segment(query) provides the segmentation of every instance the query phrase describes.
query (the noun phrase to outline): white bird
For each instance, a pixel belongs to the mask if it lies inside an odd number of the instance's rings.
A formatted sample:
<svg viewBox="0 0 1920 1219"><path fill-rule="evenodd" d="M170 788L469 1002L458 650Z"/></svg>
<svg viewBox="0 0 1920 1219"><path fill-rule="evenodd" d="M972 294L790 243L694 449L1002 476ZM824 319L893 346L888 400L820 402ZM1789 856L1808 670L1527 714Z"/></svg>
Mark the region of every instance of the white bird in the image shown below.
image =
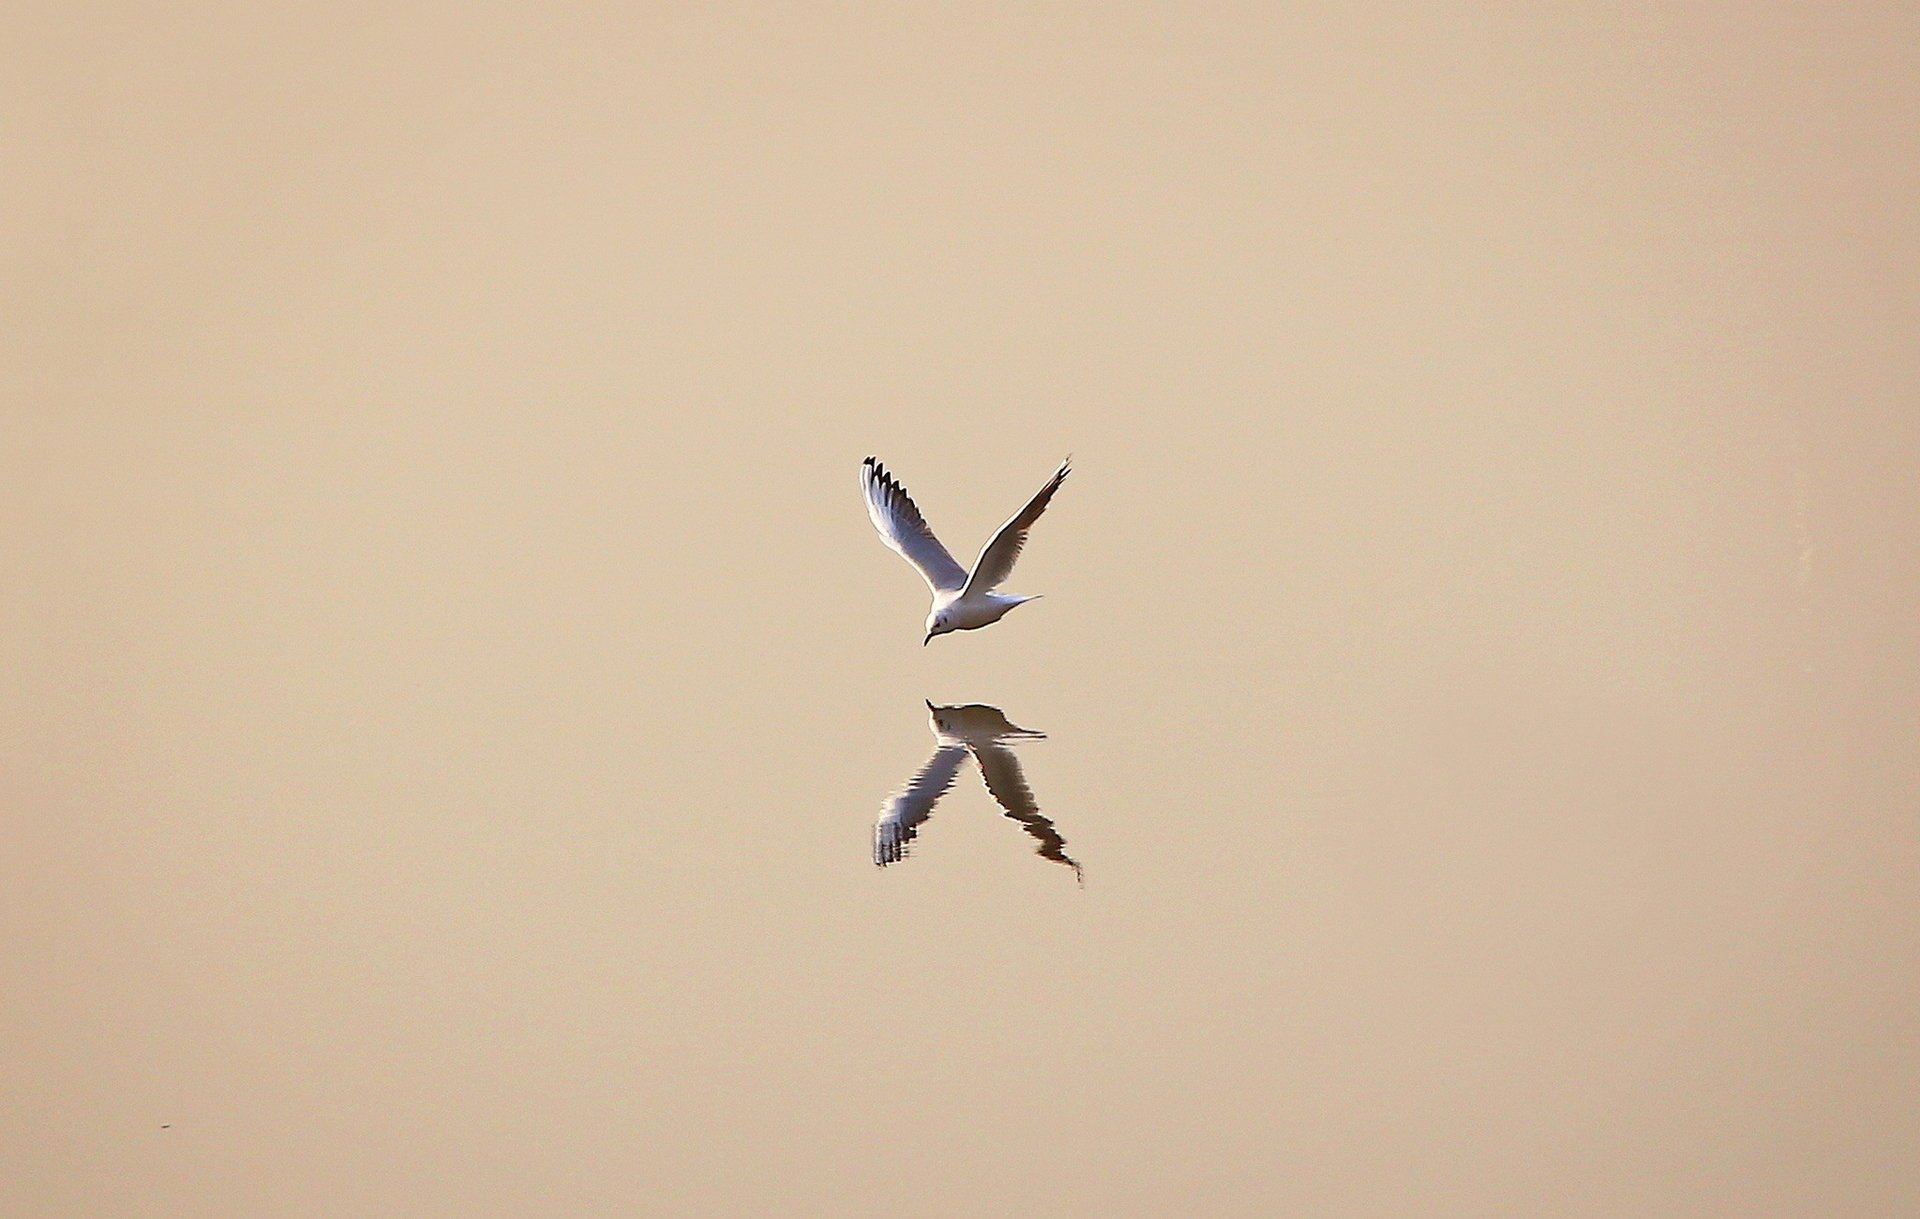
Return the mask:
<svg viewBox="0 0 1920 1219"><path fill-rule="evenodd" d="M861 480L870 516L884 541L914 566L930 586L933 598L922 646L934 636L958 630L977 629L997 621L1012 609L1038 597L993 592L1008 576L1025 543L1027 535L1070 470L1068 459L1026 505L1003 525L983 549L971 573L962 568L933 533L902 485L871 455L862 463Z"/></svg>
<svg viewBox="0 0 1920 1219"><path fill-rule="evenodd" d="M886 803L874 827L874 863L882 867L903 860L921 825L931 816L934 806L950 789L969 752L974 757L990 794L1008 818L1018 822L1037 843L1036 854L1072 868L1077 878L1082 876L1081 865L1065 853L1065 842L1050 819L1042 815L1014 752L1003 742L1044 739L1045 734L1013 725L1000 709L986 705L937 706L926 702L937 744L934 754L899 793Z"/></svg>

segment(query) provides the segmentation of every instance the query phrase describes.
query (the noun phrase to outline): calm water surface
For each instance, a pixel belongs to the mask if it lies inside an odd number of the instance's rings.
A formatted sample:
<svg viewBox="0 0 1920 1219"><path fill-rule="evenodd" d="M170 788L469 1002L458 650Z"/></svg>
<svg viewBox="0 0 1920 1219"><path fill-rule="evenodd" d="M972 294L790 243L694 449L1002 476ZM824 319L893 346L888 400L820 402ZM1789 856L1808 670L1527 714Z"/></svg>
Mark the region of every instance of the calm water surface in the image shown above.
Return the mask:
<svg viewBox="0 0 1920 1219"><path fill-rule="evenodd" d="M381 19L40 15L0 77L28 132L6 192L8 442L0 475L0 805L8 813L9 1146L0 1211L21 1216L734 1215L1902 1216L1916 1213L1916 813L1920 811L1920 444L1913 13L1486 16L1012 13L552 10L513 19L404 6ZM1045 598L990 629L921 642L926 590L868 526L855 471L876 452L963 551L1071 450L1076 462L1009 585Z"/></svg>

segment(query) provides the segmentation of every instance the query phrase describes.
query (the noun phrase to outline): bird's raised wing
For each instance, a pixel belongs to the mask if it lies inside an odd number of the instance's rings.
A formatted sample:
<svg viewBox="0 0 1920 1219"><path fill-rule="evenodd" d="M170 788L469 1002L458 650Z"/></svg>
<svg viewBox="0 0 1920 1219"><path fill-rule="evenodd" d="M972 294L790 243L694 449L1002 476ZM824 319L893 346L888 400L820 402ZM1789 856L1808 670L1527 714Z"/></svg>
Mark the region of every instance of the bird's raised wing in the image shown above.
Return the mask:
<svg viewBox="0 0 1920 1219"><path fill-rule="evenodd" d="M965 747L956 744L941 746L901 792L890 799L883 809L874 827L873 856L876 865L885 866L903 859L921 824L930 816L935 804L950 788L968 752Z"/></svg>
<svg viewBox="0 0 1920 1219"><path fill-rule="evenodd" d="M916 567L935 592L958 590L967 584L967 574L933 533L903 487L875 458L870 456L862 464L861 481L871 519L884 541Z"/></svg>
<svg viewBox="0 0 1920 1219"><path fill-rule="evenodd" d="M1070 471L1070 459L1061 465L1049 480L1022 509L1006 522L983 549L971 574L964 582L964 594L978 594L992 590L1008 577L1025 544L1028 532L1047 507L1052 497Z"/></svg>
<svg viewBox="0 0 1920 1219"><path fill-rule="evenodd" d="M1037 853L1044 858L1072 867L1077 879L1083 879L1081 864L1065 853L1065 843L1052 821L1039 812L1037 803L1012 750L996 744L984 744L971 747L988 790L1009 818L1019 823L1037 843Z"/></svg>

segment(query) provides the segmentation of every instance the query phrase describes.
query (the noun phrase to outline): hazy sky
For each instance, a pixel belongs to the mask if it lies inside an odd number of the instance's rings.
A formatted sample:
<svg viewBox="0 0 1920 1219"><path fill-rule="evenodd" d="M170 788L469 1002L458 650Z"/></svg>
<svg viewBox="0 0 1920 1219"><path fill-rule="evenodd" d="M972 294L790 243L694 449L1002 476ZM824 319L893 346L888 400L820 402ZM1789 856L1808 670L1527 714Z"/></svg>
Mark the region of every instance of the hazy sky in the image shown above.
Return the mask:
<svg viewBox="0 0 1920 1219"><path fill-rule="evenodd" d="M1920 758L1920 12L1912 5L480 6L29 5L0 53L0 547L0 747L9 1133L0 1140L0 1210L11 1216L974 1215L1885 1217L1919 1214ZM990 629L921 642L926 588L871 532L855 473L870 452L895 469L962 559L1071 451L1076 463L1008 586L1045 597ZM871 865L872 819L930 751L925 701L987 703L1046 735L1019 758L1087 880L1042 859L972 777L954 787L899 867Z"/></svg>

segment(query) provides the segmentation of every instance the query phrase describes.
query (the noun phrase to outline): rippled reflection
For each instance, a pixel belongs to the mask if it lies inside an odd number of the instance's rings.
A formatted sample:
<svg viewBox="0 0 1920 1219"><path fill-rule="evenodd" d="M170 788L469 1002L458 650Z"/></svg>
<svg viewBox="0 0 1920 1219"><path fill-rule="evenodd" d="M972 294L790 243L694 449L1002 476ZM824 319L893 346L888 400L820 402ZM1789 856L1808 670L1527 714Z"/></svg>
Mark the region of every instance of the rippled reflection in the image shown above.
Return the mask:
<svg viewBox="0 0 1920 1219"><path fill-rule="evenodd" d="M899 793L886 803L874 828L873 861L882 867L902 860L938 801L949 791L969 753L975 758L988 791L1010 819L1018 823L1038 844L1036 851L1043 858L1066 865L1083 881L1081 865L1065 852L1065 842L1050 819L1042 815L1009 742L1044 739L1044 733L1022 728L1010 722L1000 708L979 704L938 707L929 701L930 724L937 741L935 752Z"/></svg>

